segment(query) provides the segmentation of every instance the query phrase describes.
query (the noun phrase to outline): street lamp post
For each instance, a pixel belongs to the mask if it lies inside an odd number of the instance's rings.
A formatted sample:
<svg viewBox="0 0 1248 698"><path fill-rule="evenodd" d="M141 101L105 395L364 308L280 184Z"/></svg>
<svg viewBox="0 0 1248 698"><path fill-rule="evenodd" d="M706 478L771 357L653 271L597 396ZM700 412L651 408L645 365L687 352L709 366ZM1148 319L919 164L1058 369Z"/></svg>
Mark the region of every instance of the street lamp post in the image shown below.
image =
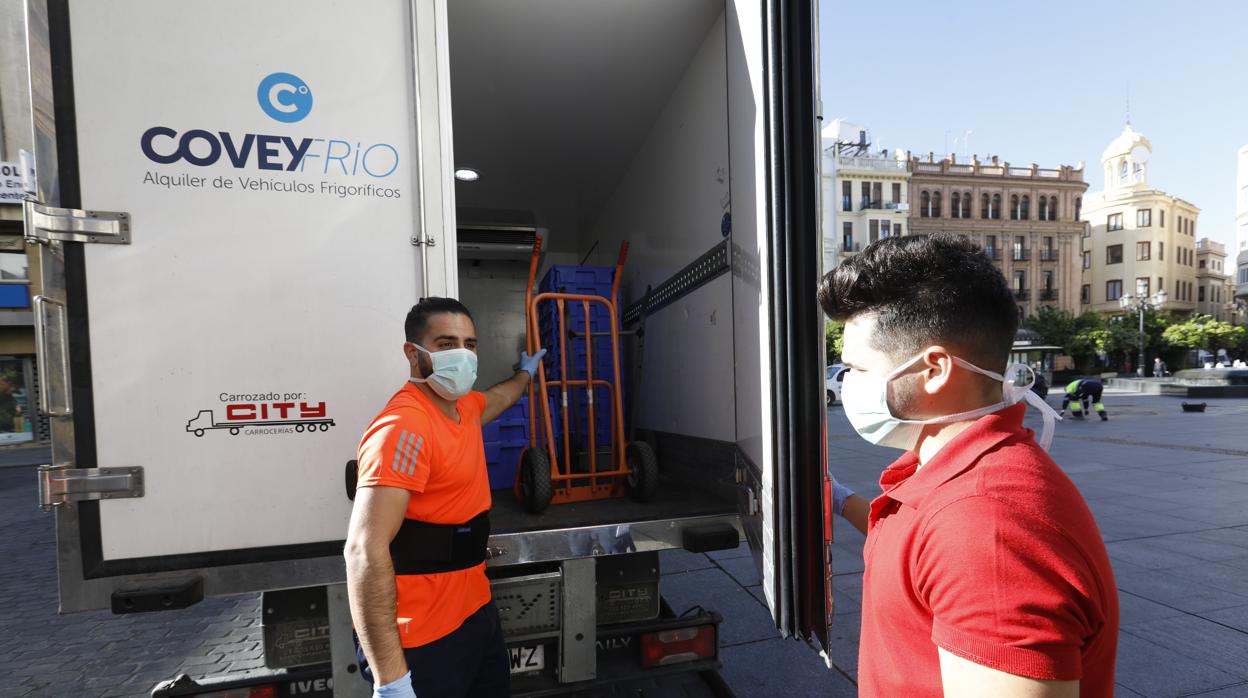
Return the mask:
<svg viewBox="0 0 1248 698"><path fill-rule="evenodd" d="M1166 301L1168 296L1166 290L1162 289L1151 296L1136 296L1132 294L1126 294L1120 298L1120 305L1124 311L1137 310L1139 317L1139 351L1136 371L1138 378L1143 378L1145 374L1145 349L1146 339L1144 327L1144 315L1146 310L1160 308Z"/></svg>

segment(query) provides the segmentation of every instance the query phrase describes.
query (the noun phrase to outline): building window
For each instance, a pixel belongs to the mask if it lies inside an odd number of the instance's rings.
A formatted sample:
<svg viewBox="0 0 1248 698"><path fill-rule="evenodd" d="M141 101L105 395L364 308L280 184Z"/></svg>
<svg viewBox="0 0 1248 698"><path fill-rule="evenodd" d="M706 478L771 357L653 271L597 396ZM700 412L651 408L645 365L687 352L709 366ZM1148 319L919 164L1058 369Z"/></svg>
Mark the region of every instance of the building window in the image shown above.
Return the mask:
<svg viewBox="0 0 1248 698"><path fill-rule="evenodd" d="M942 212L941 208L942 200L942 196L941 192L937 191L932 194L932 217L942 217Z"/></svg>
<svg viewBox="0 0 1248 698"><path fill-rule="evenodd" d="M1198 268L1203 269L1207 268L1206 267L1206 260L1199 260L1198 264Z"/></svg>
<svg viewBox="0 0 1248 698"><path fill-rule="evenodd" d="M1140 277L1136 279L1136 296L1142 298L1146 298L1150 293L1150 277Z"/></svg>
<svg viewBox="0 0 1248 698"><path fill-rule="evenodd" d="M0 252L0 308L17 309L31 308L30 296L29 261L25 251ZM0 424L0 432L5 425Z"/></svg>
<svg viewBox="0 0 1248 698"><path fill-rule="evenodd" d="M1047 197L1041 196L1038 201L1039 215L1039 220L1044 221L1050 220L1049 217L1049 206Z"/></svg>
<svg viewBox="0 0 1248 698"><path fill-rule="evenodd" d="M1138 261L1146 261L1150 259L1151 253L1151 243L1148 241L1143 241L1141 242L1137 242L1136 249L1137 254L1136 259Z"/></svg>
<svg viewBox="0 0 1248 698"><path fill-rule="evenodd" d="M1021 197L1020 212L1020 220L1030 220L1030 197L1026 195Z"/></svg>
<svg viewBox="0 0 1248 698"><path fill-rule="evenodd" d="M1127 162L1124 159L1120 164L1119 179L1121 185L1126 185L1128 182L1129 171Z"/></svg>
<svg viewBox="0 0 1248 698"><path fill-rule="evenodd" d="M962 201L961 193L955 191L951 194L951 198L950 202L951 206L951 216L956 219L961 219Z"/></svg>
<svg viewBox="0 0 1248 698"><path fill-rule="evenodd" d="M1190 219L1188 222L1189 235L1196 237L1195 221Z"/></svg>
<svg viewBox="0 0 1248 698"><path fill-rule="evenodd" d="M1118 264L1123 262L1123 245L1119 244L1117 245L1111 245L1106 247L1106 264Z"/></svg>
<svg viewBox="0 0 1248 698"><path fill-rule="evenodd" d="M1159 276L1158 278L1158 282L1157 287L1159 291L1163 290L1165 288L1164 281L1164 277Z"/></svg>
<svg viewBox="0 0 1248 698"><path fill-rule="evenodd" d="M1057 199L1054 195L1049 198L1049 218L1046 220L1053 221L1057 221Z"/></svg>
<svg viewBox="0 0 1248 698"><path fill-rule="evenodd" d="M1091 286L1086 284L1081 286L1081 304L1090 304L1090 292Z"/></svg>
<svg viewBox="0 0 1248 698"><path fill-rule="evenodd" d="M1122 280L1115 280L1110 280L1106 282L1106 301L1116 301L1122 296Z"/></svg>
<svg viewBox="0 0 1248 698"><path fill-rule="evenodd" d="M1010 199L1011 214L1010 219L1013 220L1018 220L1020 213L1020 197L1017 195L1012 195Z"/></svg>
<svg viewBox="0 0 1248 698"><path fill-rule="evenodd" d="M971 192L964 192L962 197L963 205L961 218L966 219L972 218L973 200Z"/></svg>
<svg viewBox="0 0 1248 698"><path fill-rule="evenodd" d="M1043 285L1042 289L1041 300L1056 300L1055 296L1054 279L1054 272L1051 270L1046 270L1042 272L1042 281Z"/></svg>
<svg viewBox="0 0 1248 698"><path fill-rule="evenodd" d="M1204 285L1198 286L1198 302L1205 302L1206 290Z"/></svg>
<svg viewBox="0 0 1248 698"><path fill-rule="evenodd" d="M1084 251L1082 254L1083 259L1082 268L1086 270L1091 268L1091 251Z"/></svg>
<svg viewBox="0 0 1248 698"><path fill-rule="evenodd" d="M852 211L852 182L848 181L842 181L842 211Z"/></svg>
<svg viewBox="0 0 1248 698"><path fill-rule="evenodd" d="M851 252L855 251L853 241L853 226L852 222L843 222L843 244L842 249L846 252Z"/></svg>
<svg viewBox="0 0 1248 698"><path fill-rule="evenodd" d="M898 204L903 202L901 200L902 196L901 184L894 182L891 186L892 202Z"/></svg>
<svg viewBox="0 0 1248 698"><path fill-rule="evenodd" d="M1151 226L1151 209L1142 209L1137 211L1137 227L1147 227Z"/></svg>
<svg viewBox="0 0 1248 698"><path fill-rule="evenodd" d="M990 212L991 214L990 218L994 220L1001 220L1001 210L1002 200L1000 194L993 194Z"/></svg>
<svg viewBox="0 0 1248 698"><path fill-rule="evenodd" d="M921 217L928 218L932 217L931 196L928 191L923 191L921 194Z"/></svg>
<svg viewBox="0 0 1248 698"><path fill-rule="evenodd" d="M1158 257L1161 262L1165 260L1164 252L1165 248L1164 245L1164 241L1159 241L1158 246Z"/></svg>
<svg viewBox="0 0 1248 698"><path fill-rule="evenodd" d="M869 222L869 236L868 243L875 243L879 238L879 219L871 219Z"/></svg>
<svg viewBox="0 0 1248 698"><path fill-rule="evenodd" d="M871 183L864 181L860 183L860 209L867 209L871 207Z"/></svg>
<svg viewBox="0 0 1248 698"><path fill-rule="evenodd" d="M891 236L891 221L886 219L881 221L881 238L887 238Z"/></svg>
<svg viewBox="0 0 1248 698"><path fill-rule="evenodd" d="M999 250L997 246L997 235L987 235L985 238L985 253L991 260L996 261L999 259Z"/></svg>
<svg viewBox="0 0 1248 698"><path fill-rule="evenodd" d="M871 197L871 207L877 209L882 208L883 199L882 190L882 182L875 182L872 184Z"/></svg>
<svg viewBox="0 0 1248 698"><path fill-rule="evenodd" d="M981 219L991 219L991 210L992 206L989 194L985 193L981 195Z"/></svg>
<svg viewBox="0 0 1248 698"><path fill-rule="evenodd" d="M1021 297L1025 295L1027 291L1026 282L1026 274L1025 270L1014 270L1014 289L1016 296Z"/></svg>
<svg viewBox="0 0 1248 698"><path fill-rule="evenodd" d="M1081 219L1081 207L1082 201L1081 197L1076 197L1075 202L1075 213L1074 217L1077 222Z"/></svg>
<svg viewBox="0 0 1248 698"><path fill-rule="evenodd" d="M1045 236L1042 241L1041 254L1041 261L1056 261L1056 251L1054 247L1054 238L1051 236Z"/></svg>
<svg viewBox="0 0 1248 698"><path fill-rule="evenodd" d="M1027 261L1028 259L1025 236L1016 236L1014 241L1013 250L1013 261Z"/></svg>
<svg viewBox="0 0 1248 698"><path fill-rule="evenodd" d="M1165 227L1165 210L1159 210L1159 226L1163 228Z"/></svg>
<svg viewBox="0 0 1248 698"><path fill-rule="evenodd" d="M1115 214L1109 214L1107 222L1107 231L1118 231L1123 229L1123 218L1121 213L1117 213Z"/></svg>

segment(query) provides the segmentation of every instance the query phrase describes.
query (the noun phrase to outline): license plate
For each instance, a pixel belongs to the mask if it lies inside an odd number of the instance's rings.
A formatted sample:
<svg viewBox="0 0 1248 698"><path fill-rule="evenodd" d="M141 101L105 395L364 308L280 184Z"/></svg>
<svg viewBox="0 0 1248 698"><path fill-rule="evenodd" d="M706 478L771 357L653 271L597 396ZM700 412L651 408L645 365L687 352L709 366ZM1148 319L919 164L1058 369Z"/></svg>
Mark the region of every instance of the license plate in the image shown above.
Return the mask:
<svg viewBox="0 0 1248 698"><path fill-rule="evenodd" d="M544 645L533 645L531 646L521 646L508 648L509 655L510 673L514 675L538 671L545 669Z"/></svg>

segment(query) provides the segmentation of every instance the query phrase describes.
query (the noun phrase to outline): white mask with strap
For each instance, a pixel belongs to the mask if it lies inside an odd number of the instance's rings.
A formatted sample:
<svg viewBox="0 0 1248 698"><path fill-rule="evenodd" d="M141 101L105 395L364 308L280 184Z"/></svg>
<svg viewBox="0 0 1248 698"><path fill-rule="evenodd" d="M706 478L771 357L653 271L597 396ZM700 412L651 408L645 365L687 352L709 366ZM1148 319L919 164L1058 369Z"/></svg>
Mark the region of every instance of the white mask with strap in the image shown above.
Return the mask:
<svg viewBox="0 0 1248 698"><path fill-rule="evenodd" d="M1035 382L1035 371L1025 364L1013 363L1006 367L1006 376L1018 376L1023 369L1032 377L1025 383L981 368L958 357L953 357L953 361L959 366L1001 382L1003 399L999 402L972 410L945 416L920 420L901 419L892 414L887 402L887 390L889 383L922 358L921 353L881 378L869 372L851 370L846 374L842 390L842 400L847 418L860 436L872 444L913 451L925 426L973 420L1025 401L1040 411L1043 418L1042 432L1037 440L1040 446L1047 451L1051 445L1056 421L1062 419L1047 403L1030 389Z"/></svg>

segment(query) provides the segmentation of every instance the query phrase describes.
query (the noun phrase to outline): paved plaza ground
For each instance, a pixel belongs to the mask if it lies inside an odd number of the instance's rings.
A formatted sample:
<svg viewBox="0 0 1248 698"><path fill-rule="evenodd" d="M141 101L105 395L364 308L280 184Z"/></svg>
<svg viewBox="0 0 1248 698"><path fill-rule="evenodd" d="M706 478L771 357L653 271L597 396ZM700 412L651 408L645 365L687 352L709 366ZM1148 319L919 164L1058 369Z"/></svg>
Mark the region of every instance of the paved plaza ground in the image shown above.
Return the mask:
<svg viewBox="0 0 1248 698"><path fill-rule="evenodd" d="M1210 400L1205 414L1182 414L1179 398L1109 393L1110 420L1059 423L1052 454L1081 489L1095 513L1114 564L1122 611L1117 678L1119 696L1248 696L1248 400ZM158 681L183 671L194 676L248 670L261 666L257 596L211 599L183 612L117 617L102 612L57 617L52 518L39 513L34 504L34 478L31 468L0 468L0 677L0 696L142 696ZM721 633L723 676L739 697L854 696L860 610L863 537L838 519L834 552L835 619L832 670L803 643L778 639L761 596L758 573L745 549L704 555L675 551L663 554L663 592L678 612L698 604L725 615ZM836 477L867 496L878 494L877 474L897 454L857 439L837 407L829 412L829 457Z"/></svg>

